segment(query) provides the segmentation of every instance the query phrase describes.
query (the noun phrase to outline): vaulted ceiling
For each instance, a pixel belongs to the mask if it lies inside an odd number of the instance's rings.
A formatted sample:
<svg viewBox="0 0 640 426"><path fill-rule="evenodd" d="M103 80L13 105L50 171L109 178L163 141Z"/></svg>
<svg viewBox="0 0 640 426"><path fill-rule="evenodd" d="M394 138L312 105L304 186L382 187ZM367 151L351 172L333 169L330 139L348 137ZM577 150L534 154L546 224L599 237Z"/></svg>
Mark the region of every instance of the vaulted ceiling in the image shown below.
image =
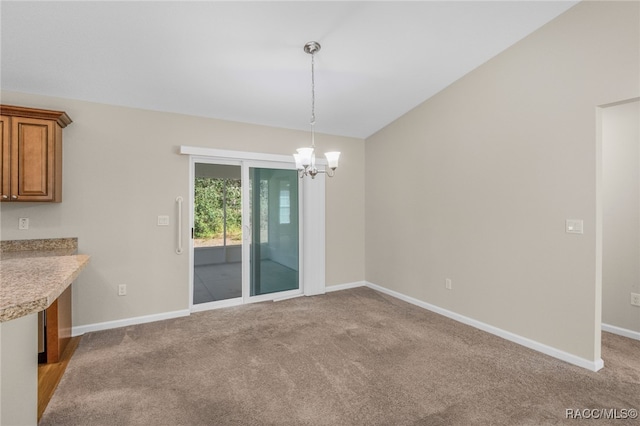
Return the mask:
<svg viewBox="0 0 640 426"><path fill-rule="evenodd" d="M316 100L317 132L366 138L577 3L576 1L479 1L341 2L337 1L261 2L56 2L1 2L1 89L288 128L308 130L311 105L311 57L303 51L303 44L314 39L323 46L316 56Z"/></svg>

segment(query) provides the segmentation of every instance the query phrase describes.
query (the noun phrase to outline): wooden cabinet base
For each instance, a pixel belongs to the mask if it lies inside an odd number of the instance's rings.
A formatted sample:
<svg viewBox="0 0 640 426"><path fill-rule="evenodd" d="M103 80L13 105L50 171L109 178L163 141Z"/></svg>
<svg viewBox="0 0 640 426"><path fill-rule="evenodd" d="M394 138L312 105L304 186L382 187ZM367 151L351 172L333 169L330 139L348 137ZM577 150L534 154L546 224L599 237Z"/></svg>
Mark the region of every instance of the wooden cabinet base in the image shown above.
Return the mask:
<svg viewBox="0 0 640 426"><path fill-rule="evenodd" d="M71 286L69 286L51 305L46 311L46 356L44 362L49 363L54 363L59 362L60 358L71 338L71 329L72 325L71 318Z"/></svg>

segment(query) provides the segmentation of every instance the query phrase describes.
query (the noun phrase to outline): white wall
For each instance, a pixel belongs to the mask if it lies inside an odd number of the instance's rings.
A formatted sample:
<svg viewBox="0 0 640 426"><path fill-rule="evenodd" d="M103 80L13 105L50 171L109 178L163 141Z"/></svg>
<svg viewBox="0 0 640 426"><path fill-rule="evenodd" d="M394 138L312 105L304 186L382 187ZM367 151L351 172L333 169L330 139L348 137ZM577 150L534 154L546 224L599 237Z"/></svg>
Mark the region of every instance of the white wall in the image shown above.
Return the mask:
<svg viewBox="0 0 640 426"><path fill-rule="evenodd" d="M37 337L37 314L32 314L11 321L0 323L0 425L37 425L37 392L38 388Z"/></svg>
<svg viewBox="0 0 640 426"><path fill-rule="evenodd" d="M640 293L640 101L635 101L602 109L603 195L603 270L602 319L605 324L640 333L640 308L630 305L630 292Z"/></svg>
<svg viewBox="0 0 640 426"><path fill-rule="evenodd" d="M75 327L103 322L188 309L189 273L188 254L176 255L176 196L182 196L188 201L189 175L189 157L177 154L180 145L281 154L289 154L308 140L309 133L226 121L98 104L80 101L2 91L2 103L67 111L73 122L64 131L63 202L59 204L0 203L2 240L63 237L78 237L79 251L93 256L73 288L73 321ZM336 176L327 182L326 243L333 255L327 256L327 286L364 280L364 200L361 195L364 191L364 140L319 134L317 141L318 148L342 150L344 159ZM17 231L18 217L30 217L30 230ZM156 227L157 215L170 215L170 227ZM128 284L128 296L117 297L117 284ZM185 222L183 235L190 235Z"/></svg>
<svg viewBox="0 0 640 426"><path fill-rule="evenodd" d="M600 319L601 289L596 274L596 106L636 97L640 94L640 2L582 2L366 140L366 280L406 295L595 363L600 359ZM584 235L565 234L565 219L584 219ZM452 278L453 290L445 290L445 278Z"/></svg>

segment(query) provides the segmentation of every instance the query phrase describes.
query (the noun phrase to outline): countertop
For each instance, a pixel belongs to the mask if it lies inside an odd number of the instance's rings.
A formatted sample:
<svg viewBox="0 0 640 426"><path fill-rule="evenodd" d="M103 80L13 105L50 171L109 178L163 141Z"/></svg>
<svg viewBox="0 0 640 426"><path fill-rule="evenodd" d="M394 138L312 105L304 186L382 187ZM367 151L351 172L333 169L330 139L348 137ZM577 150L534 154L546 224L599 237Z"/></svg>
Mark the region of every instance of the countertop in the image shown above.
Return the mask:
<svg viewBox="0 0 640 426"><path fill-rule="evenodd" d="M0 322L4 322L44 310L49 307L76 278L88 263L90 256L82 254L77 254L77 239L55 239L51 240L0 241Z"/></svg>

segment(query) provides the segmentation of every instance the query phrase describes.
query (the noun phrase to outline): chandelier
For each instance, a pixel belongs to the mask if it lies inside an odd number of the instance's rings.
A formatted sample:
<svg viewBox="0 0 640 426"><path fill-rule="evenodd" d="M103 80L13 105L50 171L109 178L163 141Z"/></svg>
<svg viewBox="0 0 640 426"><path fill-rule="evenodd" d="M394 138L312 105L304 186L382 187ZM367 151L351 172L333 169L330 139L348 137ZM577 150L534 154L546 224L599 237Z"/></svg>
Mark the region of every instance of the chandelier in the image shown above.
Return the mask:
<svg viewBox="0 0 640 426"><path fill-rule="evenodd" d="M311 127L311 146L297 149L297 153L293 154L300 179L306 176L310 176L313 180L318 173L326 173L330 178L334 176L338 163L340 152L326 152L325 155L328 165L328 170L317 170L315 163L315 133L314 129L315 123L315 74L314 76L315 54L322 48L318 42L312 41L304 44L304 51L311 55L311 117L310 121Z"/></svg>

